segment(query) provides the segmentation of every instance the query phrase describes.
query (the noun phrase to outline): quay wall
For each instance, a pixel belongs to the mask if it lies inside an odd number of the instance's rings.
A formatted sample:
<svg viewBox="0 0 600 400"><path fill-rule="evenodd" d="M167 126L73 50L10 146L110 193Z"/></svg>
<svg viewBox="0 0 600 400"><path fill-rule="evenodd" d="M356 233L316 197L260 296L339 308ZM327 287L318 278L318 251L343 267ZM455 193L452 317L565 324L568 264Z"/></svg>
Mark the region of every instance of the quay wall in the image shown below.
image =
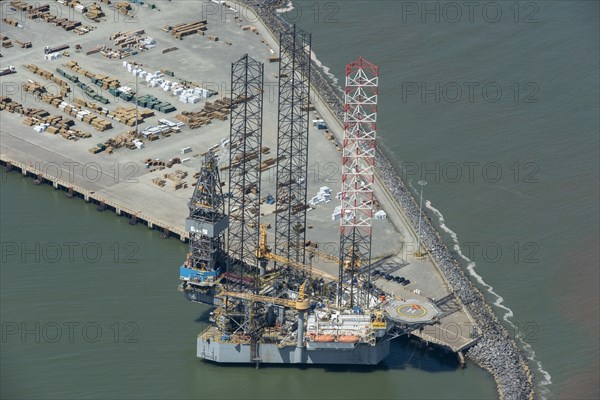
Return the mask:
<svg viewBox="0 0 600 400"><path fill-rule="evenodd" d="M179 227L169 225L168 223L156 219L139 212L133 211L128 207L119 203L113 199L105 197L71 182L68 182L56 177L37 167L11 158L5 154L0 154L0 164L8 171L15 170L26 176L33 178L36 183L45 183L52 184L55 189L66 191L69 197L82 197L85 201L98 204L99 210L109 210L113 211L118 215L129 217L132 224L139 222L144 224L153 229L161 230L164 237L175 235L184 243L188 240L189 234Z"/></svg>

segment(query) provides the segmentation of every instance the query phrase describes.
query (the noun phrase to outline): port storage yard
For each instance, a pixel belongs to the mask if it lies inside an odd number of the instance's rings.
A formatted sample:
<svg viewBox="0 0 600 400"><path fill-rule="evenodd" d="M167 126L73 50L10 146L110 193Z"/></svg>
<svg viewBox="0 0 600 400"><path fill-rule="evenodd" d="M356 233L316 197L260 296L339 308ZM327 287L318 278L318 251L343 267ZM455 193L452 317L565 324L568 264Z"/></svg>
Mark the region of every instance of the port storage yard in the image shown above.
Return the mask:
<svg viewBox="0 0 600 400"><path fill-rule="evenodd" d="M139 7L135 24L119 13L115 20L109 4L98 3L109 17L99 22L85 21L84 25L94 27L81 36L38 19L33 20L3 4L2 17L17 20L25 29L2 22L3 35L32 42L31 48L2 48L2 67L14 66L17 72L1 77L2 95L28 108L45 109L50 115L73 119L69 114L22 89L29 79L43 85L55 96L60 85L28 69L26 65L33 64L64 80L55 69L74 75L110 102L101 106L111 111L119 107L134 107L134 103L119 98L93 84L90 79L69 69L66 64L73 61L90 72L116 78L122 86L136 87L136 79L122 62L137 63L146 71L171 71L175 77L163 77L172 81L182 79L219 93L207 100L213 102L229 95L230 65L246 53L264 63L265 84L263 126L263 160L276 157L277 139L277 65L268 59L279 52L276 37L281 26L268 3L253 9L266 24L252 17L247 21L234 19L234 14L223 12L204 16L205 2L185 2L185 14L179 2L158 2L157 8ZM229 136L229 122L215 118L194 130L185 125L156 140L143 139L143 147L132 149L123 147L92 153L91 149L113 137L135 129L134 125L110 119L113 128L100 131L82 120L75 119L75 128L92 136L69 141L60 135L37 131L23 124L24 116L3 109L0 154L4 165L22 172L98 204L99 209L109 209L183 240L189 238L184 223L198 173L207 150L216 146L222 167L227 165L224 142ZM392 300L435 304L439 311L438 322L409 332L429 342L464 354L494 374L501 398L532 398L531 374L519 351L484 301L483 296L468 280L427 218L423 220L422 241L429 254L423 257L415 257L419 207L383 155L378 152L376 196L388 219L373 220L372 258L376 269L411 280L409 287L379 278L373 282ZM308 193L310 198L326 185L336 194L341 186L341 155L338 148L345 130L339 121L342 103L317 70L313 68L311 97L316 108L309 120L323 119L333 139L311 123L309 130L309 158ZM338 200L334 198L331 202L322 202L307 213L307 239L333 255L338 255L339 222L332 221L331 215ZM166 113L158 110L137 124L140 132L164 119L176 124L181 112L200 112L204 103L184 103L160 87L149 87L146 81L139 78L139 97L147 95L172 104L178 110ZM99 52L87 53L103 46L116 48L110 37L117 32L142 31L157 42L154 47L120 59L107 57ZM163 27L206 20L206 31L194 32L179 39ZM263 171L261 194L275 194L275 171L274 167ZM48 60L44 58L44 46L68 45L69 56ZM66 101L72 104L80 97L99 104L84 93L82 88L71 82ZM312 267L336 275L338 265L317 256ZM274 224L273 207L262 205L262 223ZM51 11L59 10L73 19L78 15L67 6L52 2ZM161 164L177 158L182 162L163 169ZM227 181L227 169L221 172L222 180ZM148 110L140 105L139 113ZM231 3L235 9L242 5Z"/></svg>

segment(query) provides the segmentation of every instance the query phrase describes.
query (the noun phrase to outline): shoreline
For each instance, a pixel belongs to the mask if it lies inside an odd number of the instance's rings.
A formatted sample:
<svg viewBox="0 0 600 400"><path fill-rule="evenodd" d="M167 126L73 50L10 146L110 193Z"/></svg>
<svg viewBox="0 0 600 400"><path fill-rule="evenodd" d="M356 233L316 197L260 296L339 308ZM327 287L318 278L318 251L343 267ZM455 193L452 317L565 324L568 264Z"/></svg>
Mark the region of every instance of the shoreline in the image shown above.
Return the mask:
<svg viewBox="0 0 600 400"><path fill-rule="evenodd" d="M433 226L429 217L424 213L422 228L422 240L430 258L442 273L458 298L475 319L481 331L482 338L465 352L467 357L492 375L496 384L498 393L501 399L532 399L536 397L533 388L533 373L514 339L510 338L506 329L499 321L483 294L467 276L459 262L453 257L440 234ZM413 229L418 224L419 212L418 204L404 182L380 148L376 150L376 176L403 211L403 215ZM318 97L339 123L343 118L343 103L314 61L311 60L313 67L311 73L311 86ZM257 16L273 37L287 27L276 14L276 9L285 6L286 0L269 0L263 4L251 0L235 0L241 5L249 9Z"/></svg>

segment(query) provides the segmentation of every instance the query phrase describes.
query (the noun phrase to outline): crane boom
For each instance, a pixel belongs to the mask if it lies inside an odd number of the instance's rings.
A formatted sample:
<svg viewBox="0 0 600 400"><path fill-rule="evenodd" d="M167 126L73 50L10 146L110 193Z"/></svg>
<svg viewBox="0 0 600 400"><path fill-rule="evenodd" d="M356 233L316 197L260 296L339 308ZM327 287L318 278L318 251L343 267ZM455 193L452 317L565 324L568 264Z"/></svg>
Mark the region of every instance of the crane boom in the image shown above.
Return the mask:
<svg viewBox="0 0 600 400"><path fill-rule="evenodd" d="M258 259L270 260L284 265L288 265L294 268L305 272L309 275L316 275L324 279L332 281L336 281L338 277L321 270L315 269L308 265L293 261L278 255L271 252L267 245L267 238L266 225L261 223L260 230L260 239L256 254Z"/></svg>
<svg viewBox="0 0 600 400"><path fill-rule="evenodd" d="M311 247L307 247L308 252L321 257L324 259L335 263L338 264L340 261L338 257L325 252L321 251L316 248Z"/></svg>
<svg viewBox="0 0 600 400"><path fill-rule="evenodd" d="M243 292L235 292L225 291L217 295L217 297L231 297L256 302L276 304L302 311L307 310L310 306L310 302L308 298L305 294L305 288L308 281L304 281L299 287L298 298L294 300L285 299L255 294Z"/></svg>

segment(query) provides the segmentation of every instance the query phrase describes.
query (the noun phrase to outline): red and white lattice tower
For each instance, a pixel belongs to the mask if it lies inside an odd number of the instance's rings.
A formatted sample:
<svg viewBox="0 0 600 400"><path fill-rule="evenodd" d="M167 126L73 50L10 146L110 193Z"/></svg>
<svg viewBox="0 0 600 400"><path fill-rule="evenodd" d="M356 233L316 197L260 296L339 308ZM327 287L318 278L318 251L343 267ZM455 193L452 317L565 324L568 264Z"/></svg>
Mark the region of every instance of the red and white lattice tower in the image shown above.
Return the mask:
<svg viewBox="0 0 600 400"><path fill-rule="evenodd" d="M378 67L361 58L346 65L346 81L344 115L344 130L342 168L342 185L340 227L341 231L340 240L339 290L338 294L340 301L344 300L352 306L369 307L369 294L372 226L374 193L377 109L378 95Z"/></svg>

